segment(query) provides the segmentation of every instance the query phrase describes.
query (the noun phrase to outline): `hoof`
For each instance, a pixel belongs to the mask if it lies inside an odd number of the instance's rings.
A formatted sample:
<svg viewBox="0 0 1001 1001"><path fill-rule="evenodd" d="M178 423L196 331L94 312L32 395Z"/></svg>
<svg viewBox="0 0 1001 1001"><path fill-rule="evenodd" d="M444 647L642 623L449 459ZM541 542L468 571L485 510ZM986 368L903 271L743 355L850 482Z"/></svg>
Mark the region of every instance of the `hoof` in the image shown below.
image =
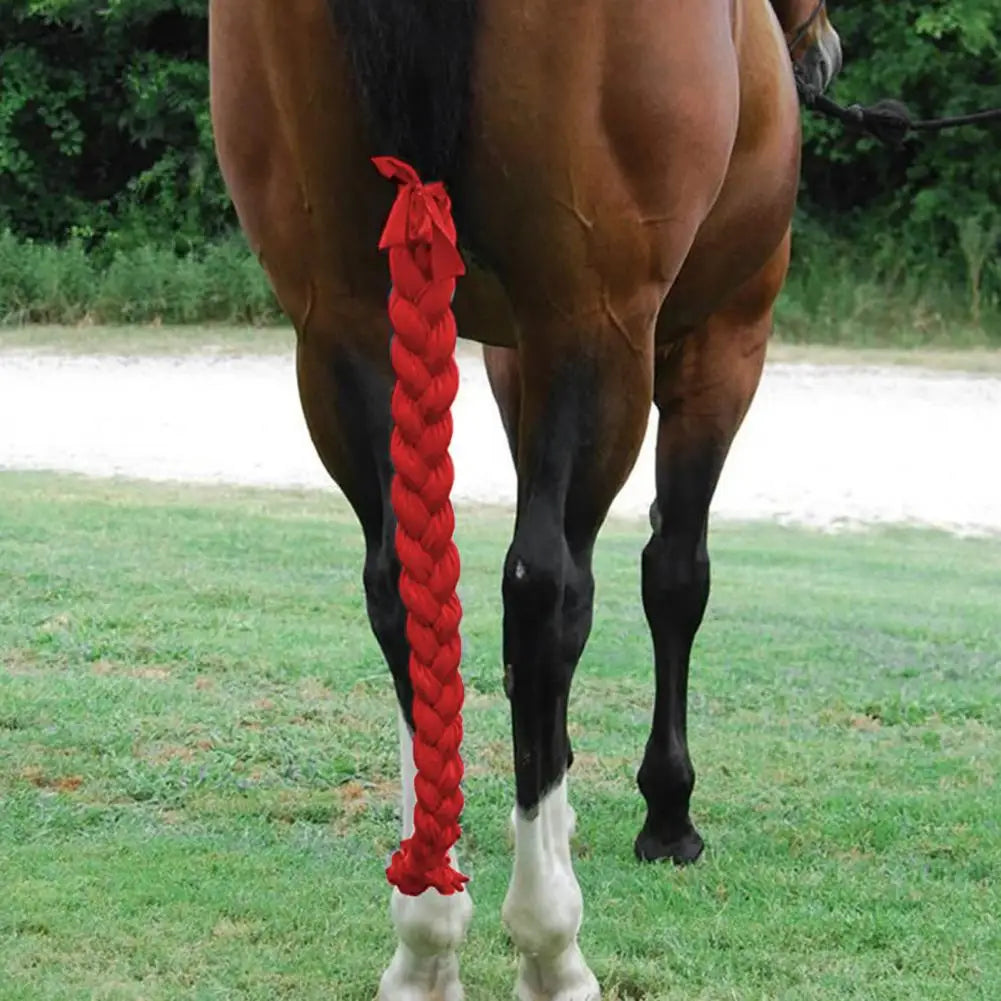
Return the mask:
<svg viewBox="0 0 1001 1001"><path fill-rule="evenodd" d="M679 866L691 864L697 861L704 851L704 840L690 823L687 829L679 836L666 841L644 828L636 839L634 848L637 859L642 862L656 862L668 860Z"/></svg>
<svg viewBox="0 0 1001 1001"><path fill-rule="evenodd" d="M585 962L575 941L564 953L557 957L536 957L522 956L515 992L516 1001L601 1001L601 992L597 981Z"/></svg>

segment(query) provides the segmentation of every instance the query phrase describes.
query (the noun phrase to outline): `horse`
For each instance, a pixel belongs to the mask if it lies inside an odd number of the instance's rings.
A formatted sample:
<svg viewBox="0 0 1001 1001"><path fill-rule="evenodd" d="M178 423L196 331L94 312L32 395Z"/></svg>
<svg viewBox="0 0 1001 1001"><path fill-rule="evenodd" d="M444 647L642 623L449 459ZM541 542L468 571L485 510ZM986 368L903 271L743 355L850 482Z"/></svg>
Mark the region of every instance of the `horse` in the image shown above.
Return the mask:
<svg viewBox="0 0 1001 1001"><path fill-rule="evenodd" d="M652 638L655 687L651 728L637 779L647 812L633 848L639 860L691 863L704 851L689 811L695 775L688 749L686 703L691 649L709 597L708 509L729 448L755 395L790 254L790 230L799 181L801 132L793 65L801 85L823 92L840 67L841 49L822 0L439 0L210 0L211 111L218 161L241 225L296 333L296 378L306 425L319 458L356 513L366 545L362 578L368 618L394 682L399 709L404 837L414 831L413 699L391 496L391 367L387 269L377 243L394 195L369 161L384 154L406 160L423 179L443 182L451 197L467 271L452 302L460 335L479 343L519 481L514 528L502 573L504 683L513 722L514 862L501 916L520 957L515 993L524 1001L595 1001L601 991L577 943L584 908L569 849L574 820L566 783L573 756L566 727L571 681L592 627L592 551L607 512L637 459L653 406L657 407L656 494L650 510L651 536L641 555L642 601ZM457 1001L463 996L457 955L473 914L469 892L405 894L390 894L397 948L379 983L381 1001Z"/></svg>

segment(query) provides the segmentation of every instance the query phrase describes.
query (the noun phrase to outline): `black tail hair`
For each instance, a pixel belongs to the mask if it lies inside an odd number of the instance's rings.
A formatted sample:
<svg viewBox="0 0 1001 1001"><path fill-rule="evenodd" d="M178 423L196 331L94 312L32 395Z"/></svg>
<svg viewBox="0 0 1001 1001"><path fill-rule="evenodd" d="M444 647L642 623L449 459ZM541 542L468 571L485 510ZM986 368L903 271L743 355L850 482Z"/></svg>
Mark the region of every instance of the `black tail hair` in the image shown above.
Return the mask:
<svg viewBox="0 0 1001 1001"><path fill-rule="evenodd" d="M477 0L328 0L334 21L345 42L353 70L354 80L366 109L374 155L392 155L411 163L425 181L442 180L451 185L456 182L469 111L473 55L477 16Z"/></svg>

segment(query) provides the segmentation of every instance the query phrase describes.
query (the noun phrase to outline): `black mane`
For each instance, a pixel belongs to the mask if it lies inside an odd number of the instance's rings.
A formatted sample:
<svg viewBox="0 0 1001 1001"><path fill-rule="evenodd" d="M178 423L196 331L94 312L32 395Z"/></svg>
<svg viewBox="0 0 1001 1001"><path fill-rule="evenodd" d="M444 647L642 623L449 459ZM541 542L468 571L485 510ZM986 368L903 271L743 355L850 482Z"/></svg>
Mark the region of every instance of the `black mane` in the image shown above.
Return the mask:
<svg viewBox="0 0 1001 1001"><path fill-rule="evenodd" d="M412 164L425 181L442 180L451 185L456 181L469 108L477 0L328 0L336 26L345 40L357 86L366 109L374 155L394 155Z"/></svg>

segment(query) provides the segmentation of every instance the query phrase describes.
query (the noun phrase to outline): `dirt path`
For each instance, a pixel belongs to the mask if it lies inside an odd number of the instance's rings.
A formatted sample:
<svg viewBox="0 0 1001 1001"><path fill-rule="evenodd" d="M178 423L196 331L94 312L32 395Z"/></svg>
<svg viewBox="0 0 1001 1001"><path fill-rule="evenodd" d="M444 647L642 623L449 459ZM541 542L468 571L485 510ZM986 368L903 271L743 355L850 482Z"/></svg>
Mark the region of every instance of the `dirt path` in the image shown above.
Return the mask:
<svg viewBox="0 0 1001 1001"><path fill-rule="evenodd" d="M731 455L714 503L715 516L731 519L773 519L817 526L880 522L932 524L956 531L1001 531L1001 378L905 369L773 364L768 369L755 403ZM42 355L11 351L0 356L0 468L64 470L96 475L276 486L329 487L329 482L312 449L298 407L290 356L137 358ZM516 485L503 436L479 360L462 355L462 387L455 414L456 495L459 500L513 503ZM645 515L653 495L652 425L640 461L612 511L621 516Z"/></svg>

